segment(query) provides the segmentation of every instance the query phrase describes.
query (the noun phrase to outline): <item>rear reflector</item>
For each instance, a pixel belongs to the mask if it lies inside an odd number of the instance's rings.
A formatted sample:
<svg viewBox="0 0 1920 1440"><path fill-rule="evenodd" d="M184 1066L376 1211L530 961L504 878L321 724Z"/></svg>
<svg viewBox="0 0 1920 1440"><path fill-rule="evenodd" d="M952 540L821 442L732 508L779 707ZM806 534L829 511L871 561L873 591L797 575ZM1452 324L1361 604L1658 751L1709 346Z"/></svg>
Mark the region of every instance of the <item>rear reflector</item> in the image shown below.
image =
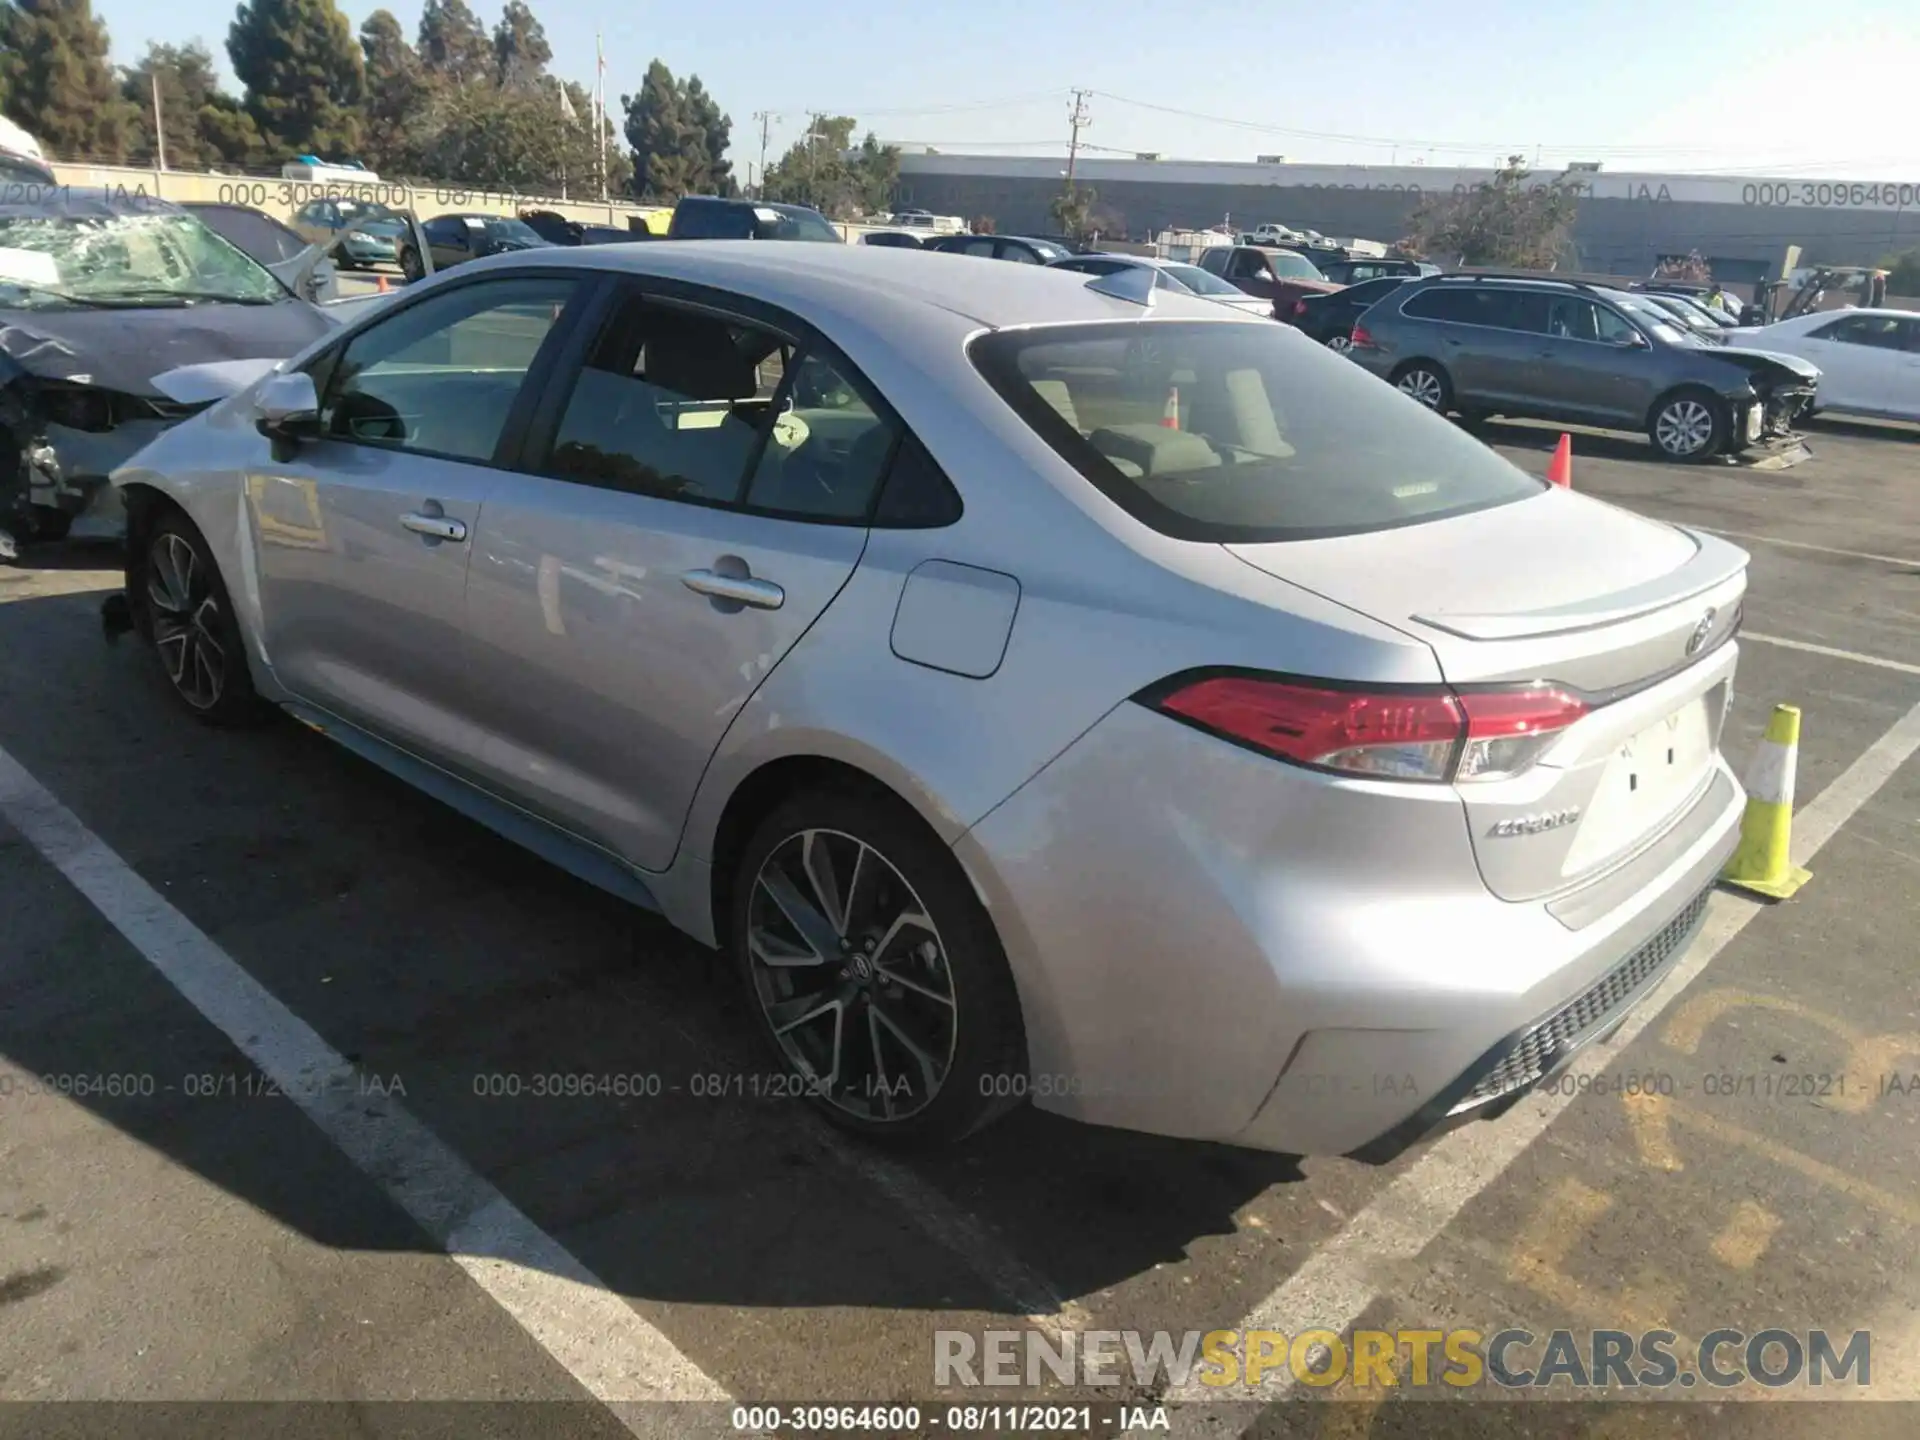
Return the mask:
<svg viewBox="0 0 1920 1440"><path fill-rule="evenodd" d="M1139 697L1155 709L1231 741L1293 763L1362 777L1435 783L1506 778L1531 766L1559 732L1588 712L1584 702L1560 690L1538 688L1458 694L1444 689L1363 690L1245 675L1216 675L1183 683L1177 679Z"/></svg>

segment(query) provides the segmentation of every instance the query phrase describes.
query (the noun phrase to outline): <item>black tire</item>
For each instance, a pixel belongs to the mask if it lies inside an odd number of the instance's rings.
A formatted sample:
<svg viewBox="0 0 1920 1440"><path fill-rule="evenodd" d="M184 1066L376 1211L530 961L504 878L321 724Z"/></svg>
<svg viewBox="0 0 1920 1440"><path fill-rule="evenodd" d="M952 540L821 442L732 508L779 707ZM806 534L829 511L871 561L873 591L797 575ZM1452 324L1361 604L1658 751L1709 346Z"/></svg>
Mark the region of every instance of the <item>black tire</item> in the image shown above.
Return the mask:
<svg viewBox="0 0 1920 1440"><path fill-rule="evenodd" d="M836 787L801 790L763 818L744 848L732 878L727 943L757 1030L783 1074L834 1124L872 1140L899 1145L936 1145L959 1141L1015 1106L1026 1092L1026 1054L1019 1002L1008 965L990 919L952 855L902 801L881 791ZM821 880L835 890L831 903L819 902ZM906 912L922 914L929 925L900 922ZM876 952L874 938L881 931L893 937ZM792 957L789 964L768 964L764 955ZM827 952L824 965L798 958Z"/></svg>
<svg viewBox="0 0 1920 1440"><path fill-rule="evenodd" d="M409 247L402 250L399 257L399 266L403 276L409 284L424 278L424 266L417 252L413 248Z"/></svg>
<svg viewBox="0 0 1920 1440"><path fill-rule="evenodd" d="M1452 411L1454 395L1450 377L1439 363L1427 360L1414 360L1401 365L1392 373L1391 382L1402 393L1442 415Z"/></svg>
<svg viewBox="0 0 1920 1440"><path fill-rule="evenodd" d="M221 728L257 724L271 712L252 686L244 640L227 590L202 536L184 514L170 509L157 516L138 542L142 549L132 570L129 598L142 610L141 633L149 638L168 687L178 702L198 720Z"/></svg>
<svg viewBox="0 0 1920 1440"><path fill-rule="evenodd" d="M1648 417L1647 432L1654 449L1665 459L1681 463L1701 463L1726 453L1732 429L1731 408L1725 400L1702 387L1684 387L1658 399Z"/></svg>
<svg viewBox="0 0 1920 1440"><path fill-rule="evenodd" d="M1336 353L1346 354L1351 352L1351 343L1350 332L1344 331L1337 331L1325 337L1322 342L1325 346Z"/></svg>

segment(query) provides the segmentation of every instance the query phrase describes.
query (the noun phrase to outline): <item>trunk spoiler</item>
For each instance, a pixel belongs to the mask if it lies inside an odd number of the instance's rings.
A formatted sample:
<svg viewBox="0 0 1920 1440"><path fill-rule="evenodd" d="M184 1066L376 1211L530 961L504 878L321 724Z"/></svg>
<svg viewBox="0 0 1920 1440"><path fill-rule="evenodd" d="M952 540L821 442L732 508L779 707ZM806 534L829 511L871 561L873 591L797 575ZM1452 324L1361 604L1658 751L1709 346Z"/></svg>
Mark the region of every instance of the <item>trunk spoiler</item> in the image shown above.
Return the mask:
<svg viewBox="0 0 1920 1440"><path fill-rule="evenodd" d="M1645 615L1713 590L1739 573L1748 563L1747 551L1711 535L1683 526L1675 526L1696 545L1695 557L1666 575L1628 589L1548 609L1500 614L1421 614L1411 617L1416 623L1470 640L1489 641L1543 637L1601 628Z"/></svg>

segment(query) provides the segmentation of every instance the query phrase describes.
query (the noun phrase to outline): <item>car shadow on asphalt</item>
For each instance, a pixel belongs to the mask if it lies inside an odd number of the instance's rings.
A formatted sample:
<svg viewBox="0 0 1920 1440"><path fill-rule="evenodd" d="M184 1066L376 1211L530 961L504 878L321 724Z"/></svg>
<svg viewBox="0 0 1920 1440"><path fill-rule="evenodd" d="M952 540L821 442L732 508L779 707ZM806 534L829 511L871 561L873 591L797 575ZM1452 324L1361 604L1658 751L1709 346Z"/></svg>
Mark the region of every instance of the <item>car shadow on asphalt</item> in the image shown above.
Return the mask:
<svg viewBox="0 0 1920 1440"><path fill-rule="evenodd" d="M389 1092L367 1102L401 1104L617 1291L634 1299L750 1306L837 1306L1012 1313L1016 1299L986 1280L963 1244L942 1248L939 1212L915 1214L914 1193L939 1197L1066 1298L1108 1289L1182 1257L1206 1236L1239 1237L1246 1283L1261 1294L1311 1237L1277 1228L1244 1235L1235 1212L1301 1175L1293 1158L1075 1125L1026 1108L954 1151L877 1159L782 1093L724 965L656 918L577 881L287 720L247 732L213 731L179 711L143 646L101 641L96 592L0 603L0 744L153 887L324 1040ZM0 823L0 891L39 915L0 995L0 1056L29 1074L142 1073L176 1088L140 1099L75 1098L128 1135L328 1246L375 1249L429 1243L392 1211L334 1200L340 1186L289 1149L321 1144L283 1099L188 1103L179 1088L188 1075L251 1075L239 1051ZM874 1185L873 1165L907 1186Z"/></svg>

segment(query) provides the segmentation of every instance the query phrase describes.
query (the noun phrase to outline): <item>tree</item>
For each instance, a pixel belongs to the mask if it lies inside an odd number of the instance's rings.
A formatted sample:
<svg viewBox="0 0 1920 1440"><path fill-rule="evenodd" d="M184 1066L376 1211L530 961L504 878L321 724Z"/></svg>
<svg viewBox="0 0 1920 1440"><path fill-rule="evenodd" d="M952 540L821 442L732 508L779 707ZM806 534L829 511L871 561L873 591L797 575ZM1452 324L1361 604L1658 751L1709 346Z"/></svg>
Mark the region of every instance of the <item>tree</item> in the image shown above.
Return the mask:
<svg viewBox="0 0 1920 1440"><path fill-rule="evenodd" d="M738 194L738 186L732 174L730 161L725 156L731 140L731 121L705 89L697 76L690 76L684 88L685 113L697 142L704 145L705 180L701 192L730 197Z"/></svg>
<svg viewBox="0 0 1920 1440"><path fill-rule="evenodd" d="M418 128L432 101L432 83L419 56L408 43L397 19L385 9L374 11L362 24L359 37L367 76L362 147L364 158L382 174L404 175L418 171Z"/></svg>
<svg viewBox="0 0 1920 1440"><path fill-rule="evenodd" d="M419 57L428 73L454 84L466 84L489 78L496 72L497 61L493 44L475 15L462 0L425 0L417 36Z"/></svg>
<svg viewBox="0 0 1920 1440"><path fill-rule="evenodd" d="M852 137L857 122L852 116L819 117L811 131L794 144L766 174L764 189L770 198L808 204L835 218L850 218L887 209L898 177L899 159L897 148L881 146L871 131L856 149Z"/></svg>
<svg viewBox="0 0 1920 1440"><path fill-rule="evenodd" d="M651 61L638 94L621 98L625 116L624 134L632 153L632 193L638 197L669 201L690 193L707 193L712 157L709 134L691 113L687 93L664 64L658 59Z"/></svg>
<svg viewBox="0 0 1920 1440"><path fill-rule="evenodd" d="M105 26L94 17L88 0L12 0L0 7L0 86L6 93L6 114L38 139L48 153L110 162L124 159L133 119L116 75L108 63L109 39Z"/></svg>
<svg viewBox="0 0 1920 1440"><path fill-rule="evenodd" d="M365 95L364 61L346 16L329 0L242 0L226 42L234 71L246 88L246 107L269 144L296 154L351 157L359 147L361 105Z"/></svg>
<svg viewBox="0 0 1920 1440"><path fill-rule="evenodd" d="M1580 184L1565 175L1532 185L1522 156L1512 155L1490 182L1460 194L1425 201L1413 211L1403 248L1415 256L1437 253L1456 256L1462 265L1550 269L1558 262L1577 212Z"/></svg>
<svg viewBox="0 0 1920 1440"><path fill-rule="evenodd" d="M507 0L500 20L494 29L492 42L497 83L505 88L531 85L542 76L552 57L551 48L545 37L543 28L523 0Z"/></svg>
<svg viewBox="0 0 1920 1440"><path fill-rule="evenodd" d="M1071 184L1051 203L1050 212L1061 232L1077 241L1083 241L1090 232L1092 216L1098 193L1091 188Z"/></svg>
<svg viewBox="0 0 1920 1440"><path fill-rule="evenodd" d="M1909 296L1920 296L1920 249L1911 249L1903 253L1887 256L1880 261L1880 267L1889 271L1886 283L1887 295Z"/></svg>

